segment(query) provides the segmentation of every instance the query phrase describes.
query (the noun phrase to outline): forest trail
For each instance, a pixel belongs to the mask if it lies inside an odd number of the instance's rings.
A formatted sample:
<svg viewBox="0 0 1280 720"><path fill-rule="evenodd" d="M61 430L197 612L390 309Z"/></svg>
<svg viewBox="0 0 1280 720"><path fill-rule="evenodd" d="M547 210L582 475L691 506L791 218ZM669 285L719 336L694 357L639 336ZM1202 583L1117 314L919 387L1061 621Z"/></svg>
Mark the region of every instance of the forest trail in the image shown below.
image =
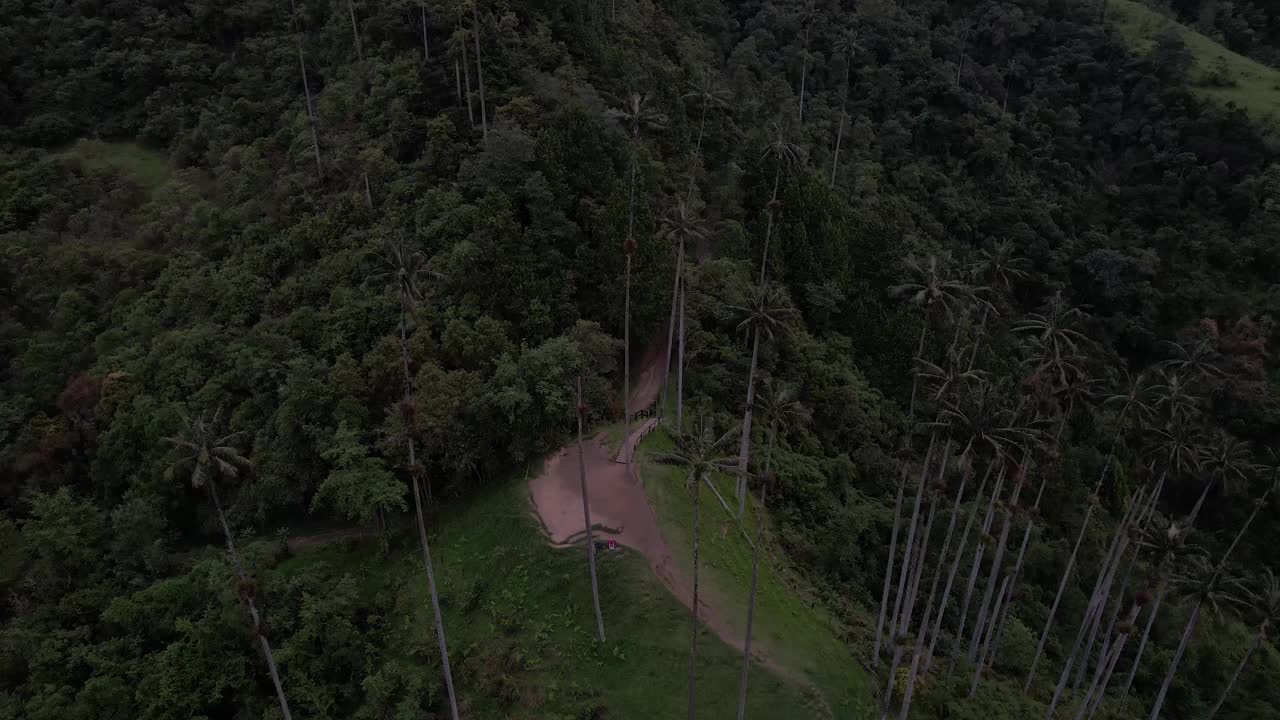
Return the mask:
<svg viewBox="0 0 1280 720"><path fill-rule="evenodd" d="M661 532L656 514L648 499L635 468L630 474L621 459L621 449L612 453L603 434L584 439L582 451L587 474L591 519L596 533L644 556L660 581L686 607L692 607L692 583L678 567ZM578 445L575 441L567 444L546 459L541 474L529 481L529 491L535 513L546 531L551 544L557 548L578 545L585 535L583 523L581 485L577 460ZM659 396L662 380L662 352L646 353L640 375L631 393L631 408L645 408ZM699 619L728 646L743 651L743 637L728 624L719 609L708 604L704 592L699 598ZM812 688L815 696L826 709L826 717L833 717L828 704L816 686L761 652L753 647L753 658L773 673L796 685ZM631 435L634 446L658 422L657 418L650 418L633 427Z"/></svg>

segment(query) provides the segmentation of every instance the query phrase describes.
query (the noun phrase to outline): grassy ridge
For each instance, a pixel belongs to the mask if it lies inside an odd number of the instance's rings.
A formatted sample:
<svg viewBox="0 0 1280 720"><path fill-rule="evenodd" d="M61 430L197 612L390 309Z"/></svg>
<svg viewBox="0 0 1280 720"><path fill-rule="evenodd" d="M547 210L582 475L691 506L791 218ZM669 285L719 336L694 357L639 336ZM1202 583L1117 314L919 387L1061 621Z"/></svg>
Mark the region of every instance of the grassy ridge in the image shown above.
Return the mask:
<svg viewBox="0 0 1280 720"><path fill-rule="evenodd" d="M836 718L870 717L873 702L868 677L851 648L839 639L841 633L835 620L799 586L800 581L792 576L777 548L767 552L761 568L752 644L784 667L816 685ZM744 632L753 554L733 521L710 490L701 488L701 581L710 603L736 633ZM651 454L671 448L670 438L661 429L644 441L639 459L648 495L657 512L669 548L686 573L691 571L692 508L681 469L647 462ZM733 479L725 477L718 480L719 492L726 502L733 503ZM743 525L753 534L756 521L753 503L749 503ZM818 716L817 699L809 697L806 717Z"/></svg>
<svg viewBox="0 0 1280 720"><path fill-rule="evenodd" d="M643 558L627 552L599 554L600 581L608 644L597 648L584 551L579 548L560 550L549 547L530 512L526 483L512 482L452 511L435 529L432 548L458 687L474 718L559 718L594 717L585 713L601 707L611 720L683 717L686 711L690 614L656 579ZM418 649L433 646L432 621L417 548L406 536L387 558L378 555L375 541L310 549L285 562L282 572L297 572L310 563L323 562L357 576L366 592L395 592L395 617L403 618L386 650L387 659L413 666ZM705 630L700 640L698 679L699 714L704 717L732 717L735 712L741 655ZM754 719L804 718L793 710L806 704L803 690L757 666L753 671L748 714Z"/></svg>
<svg viewBox="0 0 1280 720"><path fill-rule="evenodd" d="M1195 66L1192 72L1194 91L1199 95L1225 103L1232 102L1244 109L1257 120L1273 123L1280 117L1280 71L1229 50L1216 41L1164 16L1134 0L1108 0L1108 17L1135 48L1144 51L1149 49L1163 30L1171 27L1182 39L1194 57ZM1203 80L1217 66L1224 66L1236 85L1228 87L1218 87L1205 84Z"/></svg>
<svg viewBox="0 0 1280 720"><path fill-rule="evenodd" d="M148 192L153 191L165 183L170 177L170 171L165 157L161 154L136 143L124 142L105 142L93 140L80 140L63 153L68 157L78 159L84 167L91 169L113 169L126 177Z"/></svg>

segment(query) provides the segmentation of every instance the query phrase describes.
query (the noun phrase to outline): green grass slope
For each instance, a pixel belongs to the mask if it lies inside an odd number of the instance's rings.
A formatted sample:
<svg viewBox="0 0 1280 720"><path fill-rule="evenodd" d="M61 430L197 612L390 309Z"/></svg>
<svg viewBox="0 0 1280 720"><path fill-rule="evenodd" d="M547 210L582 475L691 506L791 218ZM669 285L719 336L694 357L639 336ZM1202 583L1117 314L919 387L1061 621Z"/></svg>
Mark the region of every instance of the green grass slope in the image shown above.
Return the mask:
<svg viewBox="0 0 1280 720"><path fill-rule="evenodd" d="M822 698L808 697L805 717L820 717L819 705L826 704L837 719L870 717L873 703L867 674L849 645L840 639L844 635L837 623L810 594L789 567L778 549L773 547L762 561L752 645L776 662L813 685ZM732 519L709 489L701 488L701 583L710 603L737 635L744 633L753 554ZM649 462L654 453L670 449L671 440L663 430L651 434L641 446L638 459L647 491L672 554L687 575L692 569L692 501L681 469ZM718 479L721 497L732 504L733 480L727 477ZM750 503L743 524L753 534L756 521L755 509Z"/></svg>
<svg viewBox="0 0 1280 720"><path fill-rule="evenodd" d="M117 171L148 192L153 191L165 183L171 176L167 161L162 154L136 143L122 142L105 142L94 140L79 140L63 154L81 161L84 167L91 169L111 169Z"/></svg>
<svg viewBox="0 0 1280 720"><path fill-rule="evenodd" d="M1181 37L1194 58L1195 66L1192 72L1192 80L1196 94L1223 102L1233 102L1258 120L1273 123L1280 115L1280 71L1229 50L1214 40L1180 24L1133 0L1108 0L1108 14L1114 24L1135 48L1144 51L1150 48L1163 30L1170 26ZM1203 80L1217 66L1223 66L1235 85L1223 87L1207 85Z"/></svg>
<svg viewBox="0 0 1280 720"><path fill-rule="evenodd" d="M656 579L644 559L629 552L599 554L601 599L609 643L596 646L585 553L579 548L557 550L548 546L530 510L526 482L512 482L450 512L435 529L432 547L459 694L475 718L559 718L604 717L614 720L682 717L686 711L690 613ZM386 557L378 555L375 541L322 547L300 552L279 568L287 575L319 562L357 577L367 593L395 591L394 614L400 624L384 660L415 667L417 649L434 645L432 623L419 554L407 538ZM700 717L732 717L736 709L741 655L704 629L697 672L698 709ZM800 709L812 703L804 688L757 666L753 669L748 708L752 719L815 717ZM778 603L769 585L765 614L771 616ZM720 565L727 556L713 549L709 561ZM717 581L719 592L731 588Z"/></svg>

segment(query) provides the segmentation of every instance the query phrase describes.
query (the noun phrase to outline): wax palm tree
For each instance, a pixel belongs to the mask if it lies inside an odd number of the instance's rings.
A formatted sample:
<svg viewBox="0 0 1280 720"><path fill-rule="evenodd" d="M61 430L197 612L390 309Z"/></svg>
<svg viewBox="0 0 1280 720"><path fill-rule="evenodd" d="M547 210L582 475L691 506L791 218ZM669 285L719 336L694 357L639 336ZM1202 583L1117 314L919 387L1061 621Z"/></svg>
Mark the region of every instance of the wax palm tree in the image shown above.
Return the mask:
<svg viewBox="0 0 1280 720"><path fill-rule="evenodd" d="M699 127L694 152L695 161L701 158L701 145L703 140L706 120L710 110L728 109L732 95L728 90L717 86L714 82L710 69L705 69L702 83L688 83L689 91L680 96L682 100L697 100L700 106ZM691 172L690 184L692 190L693 180L693 173Z"/></svg>
<svg viewBox="0 0 1280 720"><path fill-rule="evenodd" d="M705 418L700 418L698 426L693 432L684 432L677 428L668 428L673 436L675 447L672 451L655 455L655 461L684 468L686 486L692 491L693 517L693 535L692 552L693 562L692 585L692 627L691 648L688 672L689 680L688 715L691 720L695 717L695 673L697 654L698 624L699 518L699 501L701 484L710 484L712 473L729 470L732 466L733 458L727 455L736 429L732 428L717 437L712 426L706 423Z"/></svg>
<svg viewBox="0 0 1280 720"><path fill-rule="evenodd" d="M1247 589L1239 579L1225 571L1226 556L1217 564L1202 556L1193 556L1189 561L1186 568L1173 576L1173 586L1193 603L1192 611L1152 709L1149 720L1159 720L1170 687L1179 667L1190 639L1203 613L1217 614L1230 607L1242 604L1248 593Z"/></svg>
<svg viewBox="0 0 1280 720"><path fill-rule="evenodd" d="M1219 698L1207 716L1207 720L1211 720L1217 715L1252 656L1267 638L1272 625L1280 620L1280 580L1268 569L1264 569L1256 583L1258 590L1250 594L1248 602L1250 609L1258 619L1254 640L1237 666Z"/></svg>
<svg viewBox="0 0 1280 720"><path fill-rule="evenodd" d="M954 319L955 314L961 305L972 300L979 289L960 280L952 273L950 254L945 252L937 255L930 255L923 261L910 257L903 263L913 279L908 282L891 287L889 292L892 297L902 299L921 309L924 315L915 357L924 357L924 347L934 311L940 308L947 317ZM918 384L918 375L913 381L911 400L909 408L909 420L914 417L914 413Z"/></svg>
<svg viewBox="0 0 1280 720"><path fill-rule="evenodd" d="M802 125L804 107L810 34L814 24L820 19L821 14L816 5L815 0L804 0L799 12L799 18L804 30L804 39L801 53L802 65L798 110L798 120Z"/></svg>
<svg viewBox="0 0 1280 720"><path fill-rule="evenodd" d="M304 91L305 105L317 167L318 176L323 176L323 169L317 131L316 116L309 87L307 68L302 43L301 23L298 16L295 0L291 0L290 23L293 27L295 44L299 60Z"/></svg>
<svg viewBox="0 0 1280 720"><path fill-rule="evenodd" d="M1189 553L1202 553L1203 549L1188 543L1191 531L1189 526L1170 521L1161 516L1154 516L1150 524L1138 531L1137 552L1148 554L1149 571L1145 587L1134 594L1129 616L1116 626L1117 635L1104 646L1090 686L1077 712L1076 720L1093 715L1100 705L1128 637L1136 630L1135 621L1143 608L1151 607L1131 674L1135 672L1142 655L1150 630L1168 587L1168 573L1179 559Z"/></svg>
<svg viewBox="0 0 1280 720"><path fill-rule="evenodd" d="M379 282L396 294L400 306L399 325L401 360L404 386L401 410L408 457L408 467L415 504L415 513L438 643L441 652L442 666L452 719L459 720L459 715L449 659L446 638L426 529L421 487L425 474L424 468L417 462L414 423L417 414L412 391L413 385L408 349L407 317L421 297L421 283L433 273L428 269L425 255L403 241L391 241L380 255L383 268L367 277L365 284ZM427 484L428 497L431 487Z"/></svg>
<svg viewBox="0 0 1280 720"><path fill-rule="evenodd" d="M755 378L761 339L771 340L778 334L785 331L795 311L786 304L783 293L774 286L764 284L752 288L748 294L748 304L744 306L730 306L741 318L738 327L739 331L752 336L752 352L748 377L746 403L743 418L738 458L738 475L737 498L739 502L738 516L741 516L745 508L746 490L746 477L748 466L754 400Z"/></svg>
<svg viewBox="0 0 1280 720"><path fill-rule="evenodd" d="M164 472L165 479L170 482L180 473L190 472L189 481L194 488L206 490L214 506L234 568L242 588L241 596L245 599L255 635L263 652L283 716L287 720L292 718L269 641L265 634L255 598L253 585L249 580L239 555L217 491L217 484L220 479L231 481L237 479L242 471L251 468L251 463L235 446L243 436L241 432L219 435L222 415L219 408L209 420L203 414L193 417L182 408L178 408L182 427L177 435L162 438L162 443L175 449L176 457Z"/></svg>
<svg viewBox="0 0 1280 720"><path fill-rule="evenodd" d="M446 40L446 53L455 61L455 82L458 78L458 71L461 67L461 74L462 85L465 90L465 98L470 126L474 130L474 107L472 97L468 46L470 38L470 32L463 28L459 15L457 28Z"/></svg>
<svg viewBox="0 0 1280 720"><path fill-rule="evenodd" d="M1014 324L1014 331L1027 334L1041 351L1039 355L1047 368L1051 361L1059 361L1063 358L1080 356L1082 347L1088 347L1091 343L1090 339L1076 328L1087 316L1079 309L1068 304L1059 290L1046 302L1042 312L1031 314Z"/></svg>
<svg viewBox="0 0 1280 720"><path fill-rule="evenodd" d="M674 205L666 216L662 218L657 234L659 238L671 242L676 250L676 259L672 301L662 387L664 402L670 371L670 365L677 319L678 301L683 281L685 250L687 241L699 242L705 239L707 235L706 225L697 207L690 202L677 198ZM678 417L682 416L682 398L679 392L676 399ZM677 360L683 367L683 356Z"/></svg>
<svg viewBox="0 0 1280 720"><path fill-rule="evenodd" d="M634 235L634 213L640 138L642 129L659 129L666 126L666 117L652 106L647 95L635 92L631 92L621 107L613 108L606 112L606 117L618 123L626 129L632 139L632 157L628 209L628 226L623 248L626 259L624 275L624 379L623 387L624 419L623 453L625 462L629 471L632 458L630 430L631 413L630 402L630 286L632 259L636 246Z"/></svg>
<svg viewBox="0 0 1280 720"><path fill-rule="evenodd" d="M774 163L775 175L771 197L767 207L768 213L766 231L764 242L759 283L764 286L767 277L767 272L770 244L776 211L780 205L778 198L781 177L784 171L800 163L804 155L803 148L786 140L781 123L774 123L775 139L766 145L761 155L762 160L770 160Z"/></svg>
<svg viewBox="0 0 1280 720"><path fill-rule="evenodd" d="M599 641L602 645L606 640L599 597L596 569L594 536L590 512L588 487L583 444L583 425L587 409L582 396L582 380L579 374L576 384L577 400L576 404L577 440L578 460L580 480L580 491L582 496L588 560L594 610L597 623Z"/></svg>
<svg viewBox="0 0 1280 720"><path fill-rule="evenodd" d="M1117 429L1113 436L1103 467L1087 501L1086 511L1071 554L1059 580L1059 585L1037 644L1037 648L1027 674L1024 684L1024 692L1028 691L1032 681L1047 638L1074 567L1081 546L1094 511L1100 503L1100 493L1114 459L1116 449L1126 418L1131 415L1145 418L1153 412L1145 400L1146 395L1145 372L1134 376L1124 369L1121 387L1118 391L1104 397L1102 406L1117 408Z"/></svg>
<svg viewBox="0 0 1280 720"><path fill-rule="evenodd" d="M1194 417L1199 413L1199 405L1203 398L1192 393L1184 377L1175 370L1167 370L1162 368L1155 382L1150 387L1153 407L1171 422L1183 420Z"/></svg>
<svg viewBox="0 0 1280 720"><path fill-rule="evenodd" d="M851 68L856 56L864 50L859 41L859 37L856 31L850 29L842 33L834 42L833 49L835 53L844 57L845 61L845 70L842 84L840 118L833 152L831 174L831 186L835 185L839 154L843 131L847 116L847 101Z"/></svg>
<svg viewBox="0 0 1280 720"><path fill-rule="evenodd" d="M969 270L976 283L980 283L992 289L1007 293L1011 292L1016 283L1025 279L1030 275L1025 268L1030 264L1026 259L1017 255L1017 248L1013 243L1005 239L1000 239L979 250L977 259L970 265ZM989 314L995 310L991 303L984 303L979 335L985 334Z"/></svg>
<svg viewBox="0 0 1280 720"><path fill-rule="evenodd" d="M471 0L467 3L471 8L473 24L472 29L472 35L477 65L477 80L482 122L482 138L487 144L487 110L481 48L480 43L480 23L478 9L479 0Z"/></svg>
<svg viewBox="0 0 1280 720"><path fill-rule="evenodd" d="M1221 377L1224 373L1218 365L1221 359L1212 338L1206 337L1192 343L1181 343L1166 341L1165 345L1170 349L1171 357L1161 363L1161 367L1171 372L1194 378L1210 378Z"/></svg>
<svg viewBox="0 0 1280 720"><path fill-rule="evenodd" d="M1198 516L1204 502L1215 483L1223 487L1224 491L1246 484L1253 470L1251 444L1236 438L1221 428L1216 428L1212 442L1201 449L1200 462L1201 468L1207 472L1207 481L1188 518L1188 523L1193 524Z"/></svg>
<svg viewBox="0 0 1280 720"><path fill-rule="evenodd" d="M805 422L810 414L798 401L791 387L783 383L766 380L763 384L759 400L763 418L768 428L768 436L763 473L760 477L760 500L757 510L757 525L753 547L752 574L750 585L737 719L743 720L745 716L746 697L750 660L750 655L758 578L759 562L762 544L767 493L771 480L771 459L774 445L780 432L784 434L790 427Z"/></svg>

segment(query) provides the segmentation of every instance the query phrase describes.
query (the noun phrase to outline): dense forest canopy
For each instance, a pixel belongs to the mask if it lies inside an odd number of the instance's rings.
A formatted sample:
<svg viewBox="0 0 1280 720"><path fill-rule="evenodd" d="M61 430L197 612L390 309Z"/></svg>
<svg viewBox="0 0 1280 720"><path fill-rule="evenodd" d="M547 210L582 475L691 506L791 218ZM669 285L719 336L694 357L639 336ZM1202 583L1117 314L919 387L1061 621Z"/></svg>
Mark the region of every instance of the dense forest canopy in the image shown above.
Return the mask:
<svg viewBox="0 0 1280 720"><path fill-rule="evenodd" d="M933 535L969 513L946 494L991 467L989 521L968 538L1000 549L972 610L1007 598L989 671L922 682L911 712L926 717L1042 717L1099 577L1110 569L1109 542L1131 531L1134 559L1111 599L1118 615L1147 590L1168 597L1129 687L1101 699L1098 717L1139 717L1166 696L1164 717L1199 718L1215 706L1260 622L1246 600L1280 539L1265 461L1280 431L1275 318L1280 317L1280 148L1243 109L1198 100L1186 87L1190 52L1170 35L1143 53L1130 48L1092 1L610 2L169 2L0 0L0 438L0 718L277 718L280 684L300 718L446 717L452 698L433 639L414 637L410 662L386 662L382 649L397 642L396 610L336 566L285 575L279 527L377 525L399 542L418 542L411 516L444 517L567 442L580 406L590 424L621 419L638 356L665 343L676 306L671 291L681 237L686 402L721 432L743 421L745 389L759 376L791 385L809 418L775 433L771 536L802 570L893 702L902 703L915 630L880 645L881 582L919 524L909 510L918 475L939 509ZM1238 50L1275 66L1280 48L1273 9L1248 1L1173 3L1169 9ZM1211 631L1179 643L1208 586L1184 592L1196 552L1153 545L1171 518L1203 556L1250 575ZM1277 718L1279 655L1261 633L1218 717ZM521 696L481 684L477 649L454 648L456 690L464 705L494 697L520 717ZM1124 388L1136 377L1146 412L1121 412ZM281 683L273 683L255 642L275 643ZM749 466L757 473L770 425L758 419ZM933 634L964 640L955 609ZM754 351L742 328L777 327ZM255 597L268 611L265 626L244 621ZM1138 639L1115 651L1126 674ZM1145 526L1130 516L1144 499L1152 504ZM936 565L921 549L925 592Z"/></svg>

